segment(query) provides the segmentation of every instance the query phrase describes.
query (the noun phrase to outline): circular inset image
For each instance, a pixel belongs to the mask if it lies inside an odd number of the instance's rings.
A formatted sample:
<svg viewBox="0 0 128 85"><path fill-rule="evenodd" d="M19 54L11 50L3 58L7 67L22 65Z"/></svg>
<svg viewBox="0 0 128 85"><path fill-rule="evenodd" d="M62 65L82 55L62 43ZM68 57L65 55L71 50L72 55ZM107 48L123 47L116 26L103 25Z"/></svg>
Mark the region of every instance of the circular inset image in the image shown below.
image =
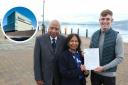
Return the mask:
<svg viewBox="0 0 128 85"><path fill-rule="evenodd" d="M3 28L2 30L6 38L14 42L24 42L29 40L30 39L36 34L37 30L37 20L35 16L32 11L24 7L15 7L11 9L4 15L4 17L2 21L2 28Z"/></svg>

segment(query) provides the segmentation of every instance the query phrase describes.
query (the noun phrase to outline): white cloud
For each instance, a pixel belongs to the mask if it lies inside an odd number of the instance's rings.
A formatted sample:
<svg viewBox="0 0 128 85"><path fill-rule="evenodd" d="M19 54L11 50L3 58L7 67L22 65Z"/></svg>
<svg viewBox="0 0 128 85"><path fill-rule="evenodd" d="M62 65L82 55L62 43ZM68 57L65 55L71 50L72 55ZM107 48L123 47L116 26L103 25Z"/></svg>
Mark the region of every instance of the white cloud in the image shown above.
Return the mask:
<svg viewBox="0 0 128 85"><path fill-rule="evenodd" d="M44 17L45 15L45 20L48 20L57 19L61 21L81 22L90 21L97 21L98 18L101 11L105 9L109 9L113 11L114 15L114 19L117 20L128 19L128 11L126 10L128 1L126 0L45 0L45 12ZM42 16L41 16L43 12L43 0L7 0L1 0L0 6L1 6L0 16L0 20L4 14L11 8L15 6L24 6L32 10L36 16L38 20L42 20Z"/></svg>

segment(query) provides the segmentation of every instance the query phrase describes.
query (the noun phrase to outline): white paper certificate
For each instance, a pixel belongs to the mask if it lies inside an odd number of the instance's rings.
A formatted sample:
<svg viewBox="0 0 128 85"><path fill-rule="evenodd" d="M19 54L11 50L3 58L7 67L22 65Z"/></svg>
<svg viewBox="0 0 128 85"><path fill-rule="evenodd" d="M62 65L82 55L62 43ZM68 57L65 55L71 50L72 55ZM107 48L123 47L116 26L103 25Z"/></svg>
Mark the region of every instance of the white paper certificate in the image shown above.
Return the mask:
<svg viewBox="0 0 128 85"><path fill-rule="evenodd" d="M99 48L87 48L89 49L84 49L84 65L85 65L87 70L93 70L97 67L99 66Z"/></svg>

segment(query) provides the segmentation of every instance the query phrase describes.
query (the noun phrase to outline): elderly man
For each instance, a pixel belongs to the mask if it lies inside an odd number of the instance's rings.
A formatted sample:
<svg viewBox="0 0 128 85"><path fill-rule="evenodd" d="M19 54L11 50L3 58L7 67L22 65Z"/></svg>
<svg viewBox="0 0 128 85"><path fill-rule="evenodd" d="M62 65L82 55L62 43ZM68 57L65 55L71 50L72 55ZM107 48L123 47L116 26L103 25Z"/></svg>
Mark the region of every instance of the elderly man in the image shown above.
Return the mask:
<svg viewBox="0 0 128 85"><path fill-rule="evenodd" d="M48 33L44 35L42 35L36 38L35 46L34 51L34 70L35 78L37 85L60 85L59 82L60 82L58 67L58 58L61 53L62 53L64 46L63 48L65 41L65 37L59 34L60 32L60 23L56 20L52 20L50 24L48 29Z"/></svg>

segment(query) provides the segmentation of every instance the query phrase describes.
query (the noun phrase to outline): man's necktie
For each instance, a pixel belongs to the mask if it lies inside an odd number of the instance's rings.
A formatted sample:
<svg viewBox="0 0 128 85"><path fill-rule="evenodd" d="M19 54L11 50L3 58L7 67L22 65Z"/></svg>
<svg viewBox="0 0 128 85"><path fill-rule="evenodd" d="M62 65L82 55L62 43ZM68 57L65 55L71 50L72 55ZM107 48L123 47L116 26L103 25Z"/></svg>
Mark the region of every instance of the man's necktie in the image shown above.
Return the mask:
<svg viewBox="0 0 128 85"><path fill-rule="evenodd" d="M56 41L53 37L52 42L52 47L55 52L56 45Z"/></svg>

